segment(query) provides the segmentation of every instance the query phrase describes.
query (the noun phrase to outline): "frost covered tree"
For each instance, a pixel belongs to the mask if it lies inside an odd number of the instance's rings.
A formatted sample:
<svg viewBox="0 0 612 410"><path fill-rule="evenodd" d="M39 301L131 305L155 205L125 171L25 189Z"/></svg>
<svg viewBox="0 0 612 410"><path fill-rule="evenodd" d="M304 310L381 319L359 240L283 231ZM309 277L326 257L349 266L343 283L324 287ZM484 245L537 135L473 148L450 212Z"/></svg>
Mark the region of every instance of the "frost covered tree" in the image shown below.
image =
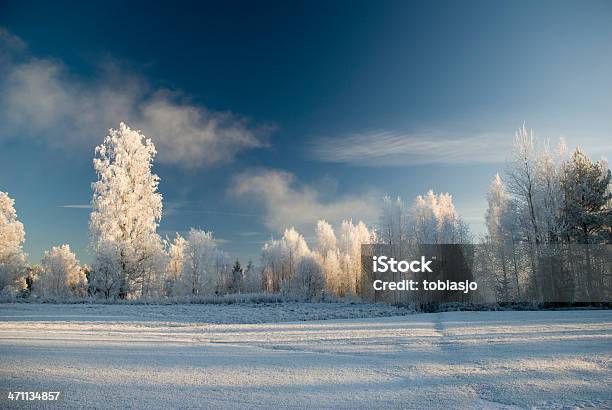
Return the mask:
<svg viewBox="0 0 612 410"><path fill-rule="evenodd" d="M348 277L344 273L341 266L341 260L342 256L338 249L331 250L330 248L324 255L318 252L314 255L318 259L324 274L326 287L329 291L331 293L337 296L344 297L348 288Z"/></svg>
<svg viewBox="0 0 612 410"><path fill-rule="evenodd" d="M565 143L561 139L555 151L551 150L549 140L540 141L534 137L534 133L523 125L515 135L513 147L513 158L509 165L504 179L507 183L507 191L511 198L510 203L513 207L513 221L515 244L514 252L519 254L516 258L520 263L525 259L528 263L523 267L526 289L530 290L530 295L538 300L553 298L557 295L546 293L559 287L562 282L572 278L559 278L551 273L551 264L561 259L560 248L554 247L566 241L563 236L567 234L569 220L562 216L570 203L562 185L570 168L567 164Z"/></svg>
<svg viewBox="0 0 612 410"><path fill-rule="evenodd" d="M521 261L518 252L519 240L514 203L507 192L500 176L497 173L490 186L487 196L488 207L485 216L487 231L485 243L488 251L487 258L487 268L492 272L497 283L496 289L501 301L508 302L520 296L520 285L519 276Z"/></svg>
<svg viewBox="0 0 612 410"><path fill-rule="evenodd" d="M262 249L261 261L262 263L262 274L263 290L270 292L276 292L280 291L281 277L282 276L284 247L282 241L272 239L265 243Z"/></svg>
<svg viewBox="0 0 612 410"><path fill-rule="evenodd" d="M27 271L25 279L27 289L31 292L36 285L36 283L41 275L43 267L39 264L31 264L27 267Z"/></svg>
<svg viewBox="0 0 612 410"><path fill-rule="evenodd" d="M281 278L282 281L288 281L293 276L297 269L297 266L302 258L310 254L310 250L303 236L295 230L295 228L291 227L285 231L282 239L284 252L284 259L286 268L284 277Z"/></svg>
<svg viewBox="0 0 612 410"><path fill-rule="evenodd" d="M327 254L329 251L333 251L337 250L337 239L334 232L333 228L327 221L323 220L319 220L316 227L315 231L316 241L316 248L317 252L323 256Z"/></svg>
<svg viewBox="0 0 612 410"><path fill-rule="evenodd" d="M524 124L515 135L513 146L513 156L505 174L506 188L517 210L516 218L522 233L524 242L530 246L534 255L538 253L540 244L552 244L560 242L560 235L565 231L564 222L560 217L560 210L563 206L564 198L561 185L566 161L566 149L564 141L560 140L555 151L551 149L549 140L540 141L536 139L532 130L527 130Z"/></svg>
<svg viewBox="0 0 612 410"><path fill-rule="evenodd" d="M290 280L296 271L301 258L310 255L311 252L304 238L294 227L285 230L282 238L278 240L273 239L265 244L262 250L262 261L264 276L265 287L267 291L277 292L282 290L287 291L290 285Z"/></svg>
<svg viewBox="0 0 612 410"><path fill-rule="evenodd" d="M564 205L562 211L566 237L571 241L584 244L595 243L612 243L612 195L610 190L611 174L607 161L602 160L595 162L590 160L580 149L576 149L564 167L563 177L560 183L564 198Z"/></svg>
<svg viewBox="0 0 612 410"><path fill-rule="evenodd" d="M349 294L359 295L361 291L361 249L362 245L374 243L377 235L361 221L354 225L351 219L343 221L337 235L332 226L324 220L319 220L315 228L315 244L314 249L310 250L303 236L293 228L286 229L283 236L280 240L271 240L264 244L262 251L262 279L264 291L277 292L281 291L291 293L296 289L294 279L302 261L307 260L302 267L310 272L314 272L311 265L316 262L323 278L323 285L331 293L341 297Z"/></svg>
<svg viewBox="0 0 612 410"><path fill-rule="evenodd" d="M399 257L401 258L407 244L447 244L470 243L471 235L467 226L455 208L452 196L448 193L435 194L431 189L424 195L418 195L415 199L411 208L407 208L400 197L393 200L388 196L383 197L377 233L378 243L391 245L394 252L400 252Z"/></svg>
<svg viewBox="0 0 612 410"><path fill-rule="evenodd" d="M435 194L433 190L429 190L426 195L417 195L411 207L407 207L401 198L392 199L388 195L383 197L377 233L377 243L387 245L386 253L398 260L404 260L411 257L415 246L422 244L463 244L471 242L471 237L468 227L455 209L452 196L448 193ZM392 281L410 279L406 273L392 272ZM393 292L393 302L399 302L401 298L406 298L408 294L401 292ZM413 301L405 299L405 303Z"/></svg>
<svg viewBox="0 0 612 410"><path fill-rule="evenodd" d="M242 284L242 277L236 278L232 269L232 259L228 253L220 250L212 232L191 228L185 239L178 233L173 241L168 244L168 263L166 269L166 295L193 298L214 294L222 294L240 291Z"/></svg>
<svg viewBox="0 0 612 410"><path fill-rule="evenodd" d="M212 232L208 232L201 230L192 228L189 232L185 243L181 245L183 248L182 252L183 256L179 283L175 286L175 296L198 296L213 293L216 282L217 270L216 266L218 262L217 257L218 252L217 245Z"/></svg>
<svg viewBox="0 0 612 410"><path fill-rule="evenodd" d="M342 221L340 232L339 248L342 255L340 262L341 268L345 274L347 285L347 293L351 293L358 296L361 292L362 271L361 260L361 249L362 245L376 242L376 236L374 231L370 231L366 225L361 221L354 225L351 219Z"/></svg>
<svg viewBox="0 0 612 410"><path fill-rule="evenodd" d="M541 298L543 285L541 276L538 272L537 265L540 252L540 246L544 237L541 218L539 182L538 177L538 163L540 151L532 130L528 130L524 124L515 135L512 152L513 158L506 172L507 188L516 203L518 211L517 216L524 242L527 247L527 255L529 259L530 271L527 275L531 282L528 286L537 300Z"/></svg>
<svg viewBox="0 0 612 410"><path fill-rule="evenodd" d="M348 285L348 280L343 273L340 264L340 255L338 247L338 241L332 226L326 220L319 220L315 229L316 245L315 251L313 256L319 261L325 277L326 288L332 293L338 296L344 296Z"/></svg>
<svg viewBox="0 0 612 410"><path fill-rule="evenodd" d="M538 158L538 154L536 144L533 133L533 129L528 131L524 124L516 133L513 143L513 159L506 173L508 182L508 191L514 195L525 214L525 231L528 236L528 241L534 244L539 244L541 241L541 230L538 221L537 196L537 191L538 187L536 173Z"/></svg>
<svg viewBox="0 0 612 410"><path fill-rule="evenodd" d="M5 192L0 192L0 293L10 295L14 295L26 288L25 276L27 268L26 255L23 251L22 247L25 240L25 233L23 224L17 219L17 215L14 205L14 200L9 197Z"/></svg>
<svg viewBox="0 0 612 410"><path fill-rule="evenodd" d="M41 264L42 268L35 286L35 291L40 295L46 297L52 297L62 299L67 299L73 297L85 297L87 294L87 280L84 270L81 266L75 255L70 249L69 245L53 246L50 251L45 251Z"/></svg>
<svg viewBox="0 0 612 410"><path fill-rule="evenodd" d="M378 226L379 242L392 246L400 246L405 245L408 239L407 237L409 229L409 213L404 203L400 197L392 200L390 196L384 195L382 203L382 208Z"/></svg>
<svg viewBox="0 0 612 410"><path fill-rule="evenodd" d="M499 279L509 267L515 276L519 271L521 280L514 279L517 296L525 296L541 301L573 300L577 297L589 298L598 293L597 289L605 288L601 275L602 255L589 255L590 247L570 247L571 243L589 244L610 242L610 169L605 161L594 162L583 152L578 149L567 159L565 143L561 140L555 150L551 150L548 140L540 141L534 137L534 133L523 125L514 136L513 157L505 175L503 190L499 177L496 187L494 182L488 195L487 226L488 234L485 240L489 250L490 266ZM507 300L511 287L504 284L509 278L501 279L503 299ZM503 262L501 255L506 255L507 265L495 266ZM599 264L593 271L592 263Z"/></svg>
<svg viewBox="0 0 612 410"><path fill-rule="evenodd" d="M232 287L233 279L232 267L233 268L232 258L230 254L224 251L218 250L215 255L215 266L214 273L215 271L214 285L215 293L220 295L235 292Z"/></svg>
<svg viewBox="0 0 612 410"><path fill-rule="evenodd" d="M104 142L95 149L94 167L99 180L92 184L93 189L92 210L90 217L90 230L91 244L95 257L93 268L93 284L105 297L132 298L142 296L156 296L161 290L165 263L162 241L156 231L162 215L162 195L157 191L159 179L152 171L152 165L156 152L153 142L138 131L130 129L126 124L121 123L118 129L111 129Z"/></svg>
<svg viewBox="0 0 612 410"><path fill-rule="evenodd" d="M169 296L174 295L176 291L175 287L180 283L187 245L187 241L181 235L177 233L173 241L168 243L168 264L166 269L165 290L165 294Z"/></svg>
<svg viewBox="0 0 612 410"><path fill-rule="evenodd" d="M437 195L431 190L424 196L418 195L410 211L411 217L410 223L411 237L413 242L419 244L451 244L468 243L472 240L467 226L454 207L452 196L448 193L442 193Z"/></svg>
<svg viewBox="0 0 612 410"><path fill-rule="evenodd" d="M389 257L393 257L397 260L405 259L405 254L408 248L410 228L410 213L400 197L392 200L390 196L384 195L382 202L381 211L378 228L378 239L380 243L387 245L388 249L386 251ZM398 274L393 272L393 281L399 280Z"/></svg>
<svg viewBox="0 0 612 410"><path fill-rule="evenodd" d="M448 193L443 193L438 196L436 213L437 223L437 243L446 244L450 244L469 243L471 239L467 226L463 220L460 217L453 204L452 196Z"/></svg>
<svg viewBox="0 0 612 410"><path fill-rule="evenodd" d="M575 262L581 264L583 276L575 281L582 290L583 296L588 300L595 300L605 294L609 294L609 259L605 251L597 258L597 253L603 249L592 244L612 244L612 194L610 190L611 173L607 161L603 160L595 162L589 159L580 149L576 149L565 165L561 184L564 197L564 204L560 214L565 229L564 236L567 242L581 244L587 246L580 246L582 253Z"/></svg>
<svg viewBox="0 0 612 410"><path fill-rule="evenodd" d="M241 290L244 277L244 269L237 258L232 269L229 283L227 289L229 293L239 293Z"/></svg>
<svg viewBox="0 0 612 410"><path fill-rule="evenodd" d="M437 229L438 223L436 214L437 210L437 198L433 191L430 190L425 196L418 195L415 200L410 212L411 212L411 224L412 236L417 244L432 244L437 243Z"/></svg>
<svg viewBox="0 0 612 410"><path fill-rule="evenodd" d="M536 196L535 194L537 222L540 226L539 230L542 234L542 243L558 243L561 235L565 229L563 225L563 221L560 217L560 211L563 201L563 194L561 184L562 175L564 167L566 146L564 141L560 140L555 152L552 152L549 146L549 141L547 140L540 149L538 153L535 170L536 172Z"/></svg>
<svg viewBox="0 0 612 410"><path fill-rule="evenodd" d="M487 200L488 206L485 217L486 225L489 237L496 241L501 241L505 235L503 222L505 214L507 213L510 202L510 198L498 173L496 174L490 186L487 196Z"/></svg>
<svg viewBox="0 0 612 410"><path fill-rule="evenodd" d="M244 278L242 282L241 292L247 292L251 293L260 292L262 289L262 279L261 269L255 266L251 260L249 260L244 270Z"/></svg>
<svg viewBox="0 0 612 410"><path fill-rule="evenodd" d="M292 278L290 288L291 294L302 299L311 300L322 295L325 285L325 280L321 266L315 257L310 255L301 258L297 266L297 269Z"/></svg>

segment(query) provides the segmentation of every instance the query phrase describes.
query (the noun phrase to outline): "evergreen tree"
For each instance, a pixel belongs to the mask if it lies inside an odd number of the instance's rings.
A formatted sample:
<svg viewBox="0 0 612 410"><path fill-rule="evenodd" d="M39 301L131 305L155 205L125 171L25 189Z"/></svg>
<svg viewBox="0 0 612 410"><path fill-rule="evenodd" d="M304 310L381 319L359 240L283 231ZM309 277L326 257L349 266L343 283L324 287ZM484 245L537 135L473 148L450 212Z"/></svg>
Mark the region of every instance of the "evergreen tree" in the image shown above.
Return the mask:
<svg viewBox="0 0 612 410"><path fill-rule="evenodd" d="M233 292L239 292L241 288L241 284L243 277L243 269L238 259L236 259L235 263L232 270L231 281L231 286L230 291Z"/></svg>
<svg viewBox="0 0 612 410"><path fill-rule="evenodd" d="M612 223L612 195L610 191L611 172L606 161L593 162L578 148L573 153L570 160L566 163L561 184L564 197L564 207L562 211L566 229L565 233L567 238L574 242L586 244L591 243L612 243L611 229Z"/></svg>

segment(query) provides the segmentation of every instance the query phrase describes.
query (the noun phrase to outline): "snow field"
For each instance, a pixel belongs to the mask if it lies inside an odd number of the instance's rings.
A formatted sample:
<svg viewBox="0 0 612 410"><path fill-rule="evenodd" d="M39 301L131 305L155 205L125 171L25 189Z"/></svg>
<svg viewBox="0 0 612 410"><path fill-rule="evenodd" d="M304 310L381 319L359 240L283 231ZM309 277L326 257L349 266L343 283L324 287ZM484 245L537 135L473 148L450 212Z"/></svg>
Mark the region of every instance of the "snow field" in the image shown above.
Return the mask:
<svg viewBox="0 0 612 410"><path fill-rule="evenodd" d="M612 311L454 312L389 317L301 321L310 304L283 304L284 319L297 321L282 323L263 323L262 318L272 316L247 305L130 306L28 305L0 305L0 389L59 390L65 392L58 406L73 408L83 406L99 408L211 408L512 408L539 407L543 408L612 407ZM325 307L310 307L322 315ZM372 304L360 307L374 309Z"/></svg>

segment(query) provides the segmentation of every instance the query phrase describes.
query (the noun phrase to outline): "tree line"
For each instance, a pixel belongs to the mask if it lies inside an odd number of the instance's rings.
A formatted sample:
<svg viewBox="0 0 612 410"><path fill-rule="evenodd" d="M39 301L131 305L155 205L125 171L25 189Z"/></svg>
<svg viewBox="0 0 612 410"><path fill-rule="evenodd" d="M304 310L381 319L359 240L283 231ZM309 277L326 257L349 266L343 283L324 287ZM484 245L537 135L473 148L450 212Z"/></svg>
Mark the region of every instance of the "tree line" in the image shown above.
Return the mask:
<svg viewBox="0 0 612 410"><path fill-rule="evenodd" d="M569 156L563 143L552 151L547 141L539 141L523 126L515 135L512 159L502 176L496 175L487 194L486 233L476 239L455 209L451 194L428 192L407 205L401 198L382 197L379 222L373 226L347 219L335 228L324 219L316 222L314 243L310 247L304 237L292 227L288 227L280 239L273 239L264 244L258 266L250 262L244 267L221 249L212 232L191 228L185 237L178 234L172 239L163 238L156 232L162 217L163 197L158 191L159 177L151 171L157 150L149 138L121 123L118 129L111 129L101 145L96 148L93 162L98 180L92 184L92 209L89 220L91 266L82 266L67 244L56 246L45 252L40 264L30 265L24 252L25 230L16 213L13 200L5 192L0 192L0 291L6 297L33 295L58 299L93 297L108 299L130 299L193 298L211 295L264 292L281 293L305 299L364 296L361 257L361 245L376 243L397 246L398 251L413 244L467 244L477 242L480 276L492 286L496 302L516 301L526 296L537 299L560 296L547 294L548 289L560 289L578 296L593 297L594 288L609 293L610 277L602 267L602 255L590 247L582 248L571 245L611 243L612 196L610 192L610 170L606 161L593 161L577 147ZM580 265L580 277L567 272L551 276L550 261L556 257Z"/></svg>
<svg viewBox="0 0 612 410"><path fill-rule="evenodd" d="M502 177L498 173L492 182L487 195L488 206L485 217L487 230L481 253L483 263L488 266L489 278L494 282L498 300L507 302L524 299L541 300L588 301L601 300L610 295L611 283L609 268L610 249L608 245L612 243L612 197L610 189L611 176L609 166L606 160L593 161L578 147L569 155L562 139L553 150L549 142L535 140L533 132L523 126L515 135L512 161Z"/></svg>

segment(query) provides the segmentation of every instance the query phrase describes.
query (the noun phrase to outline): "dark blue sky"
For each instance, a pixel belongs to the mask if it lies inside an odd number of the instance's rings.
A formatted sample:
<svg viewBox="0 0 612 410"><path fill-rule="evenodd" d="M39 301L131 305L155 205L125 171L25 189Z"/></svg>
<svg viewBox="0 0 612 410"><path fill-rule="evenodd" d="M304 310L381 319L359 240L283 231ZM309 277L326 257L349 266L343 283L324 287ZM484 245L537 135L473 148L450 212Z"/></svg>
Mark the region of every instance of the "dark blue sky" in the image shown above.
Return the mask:
<svg viewBox="0 0 612 410"><path fill-rule="evenodd" d="M375 223L376 199L385 192L403 197L409 202L429 189L452 192L458 209L477 233L481 229L485 192L495 172L502 171L514 131L525 121L541 137L566 137L570 146L582 145L594 156L609 155L612 124L612 3L603 1L397 2L389 1L165 3L145 2L42 2L4 1L0 3L1 61L0 189L16 199L17 210L27 229L26 248L34 262L52 245L68 242L86 262L88 209L63 205L86 205L91 197L90 183L96 178L91 165L93 149L120 120L144 131L156 142L160 156L155 168L168 211L160 227L163 235L194 226L213 231L224 241L223 247L239 256L256 258L263 241L289 223L299 226L307 237L316 214L334 221L342 214ZM184 119L176 129L170 120L178 112Z"/></svg>

